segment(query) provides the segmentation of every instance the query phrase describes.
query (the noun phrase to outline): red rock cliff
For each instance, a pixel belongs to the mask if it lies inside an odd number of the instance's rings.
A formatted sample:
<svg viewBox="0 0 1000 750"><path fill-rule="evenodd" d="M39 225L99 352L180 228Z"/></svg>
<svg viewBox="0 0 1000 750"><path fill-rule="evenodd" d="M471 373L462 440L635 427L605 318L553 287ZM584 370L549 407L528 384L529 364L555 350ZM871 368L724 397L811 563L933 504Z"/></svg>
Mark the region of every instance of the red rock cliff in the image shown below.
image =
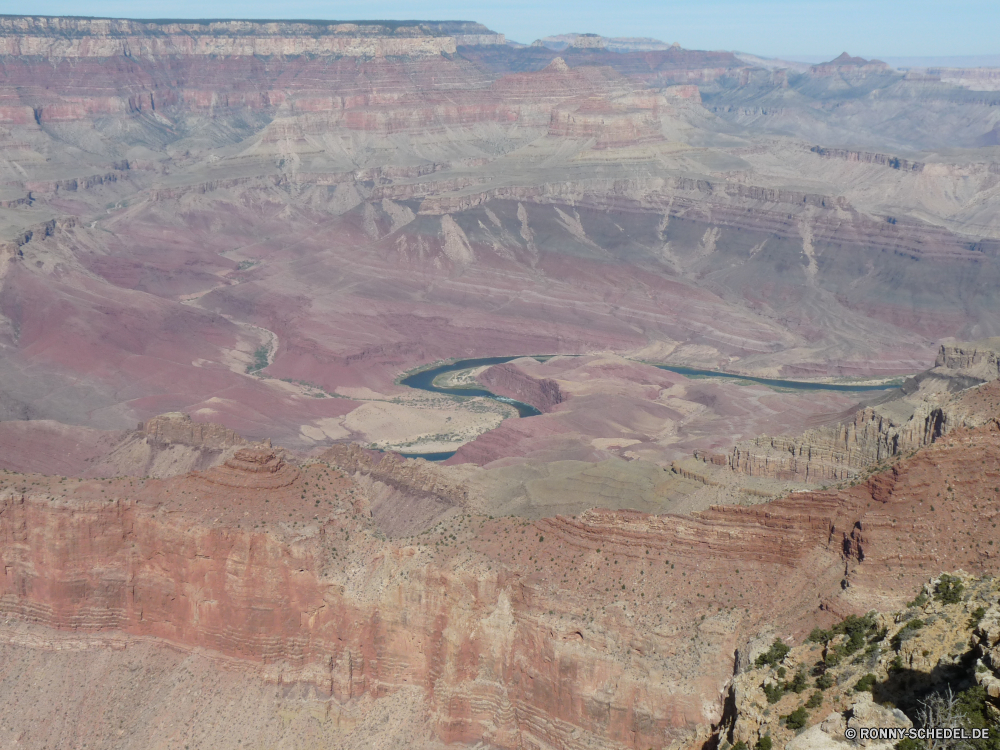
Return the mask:
<svg viewBox="0 0 1000 750"><path fill-rule="evenodd" d="M650 747L690 740L721 716L721 700L736 650L762 629L799 635L824 618L900 600L934 568L997 571L997 557L985 543L995 504L986 502L1000 476L1000 433L985 429L956 434L845 493L802 494L761 506L717 508L693 518L606 511L536 522L456 515L408 541L384 542L356 485L323 462L294 467L262 448L243 448L223 467L168 480L71 480L6 474L0 478L1 610L4 615L56 628L116 629L265 664L276 681L310 683L339 700L388 694L407 684L424 689L441 739L502 747Z"/></svg>

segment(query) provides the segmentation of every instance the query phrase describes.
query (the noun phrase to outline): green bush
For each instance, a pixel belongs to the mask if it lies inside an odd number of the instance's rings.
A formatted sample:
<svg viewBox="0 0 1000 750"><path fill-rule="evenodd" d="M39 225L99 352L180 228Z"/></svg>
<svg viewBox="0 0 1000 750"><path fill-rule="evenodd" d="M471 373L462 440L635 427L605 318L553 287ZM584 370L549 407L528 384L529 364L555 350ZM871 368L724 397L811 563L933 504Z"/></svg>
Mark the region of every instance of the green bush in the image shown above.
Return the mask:
<svg viewBox="0 0 1000 750"><path fill-rule="evenodd" d="M809 715L805 707L801 706L785 717L786 727L793 730L797 730L805 727Z"/></svg>
<svg viewBox="0 0 1000 750"><path fill-rule="evenodd" d="M821 692L817 691L810 696L804 707L811 709L817 708L821 706L823 702L823 696Z"/></svg>
<svg viewBox="0 0 1000 750"><path fill-rule="evenodd" d="M784 696L784 688L780 685L773 683L764 683L763 690L769 704L777 703Z"/></svg>
<svg viewBox="0 0 1000 750"><path fill-rule="evenodd" d="M876 675L870 673L865 675L857 681L853 688L854 692L872 692L877 680Z"/></svg>
<svg viewBox="0 0 1000 750"><path fill-rule="evenodd" d="M927 595L925 592L921 591L914 600L908 603L907 606L908 608L915 607L923 607L929 600Z"/></svg>
<svg viewBox="0 0 1000 750"><path fill-rule="evenodd" d="M979 606L971 613L968 622L968 627L973 628L977 627L985 615L986 611L984 607Z"/></svg>
<svg viewBox="0 0 1000 750"><path fill-rule="evenodd" d="M790 647L785 644L777 637L770 647L768 651L758 656L755 663L757 667L766 666L774 666L780 663L790 651Z"/></svg>
<svg viewBox="0 0 1000 750"><path fill-rule="evenodd" d="M865 645L865 634L860 631L855 631L850 633L847 641L842 644L841 649L845 655L850 655L856 652Z"/></svg>
<svg viewBox="0 0 1000 750"><path fill-rule="evenodd" d="M979 684L960 693L957 697L957 707L964 719L963 723L966 728L978 729L989 728L991 737L987 739L973 740L971 744L975 750L1000 750L1000 726L994 718L994 714L989 703L989 699L985 689Z"/></svg>
<svg viewBox="0 0 1000 750"><path fill-rule="evenodd" d="M834 681L832 677L828 674L824 673L817 678L815 683L817 688L822 691L828 689L834 685Z"/></svg>
<svg viewBox="0 0 1000 750"><path fill-rule="evenodd" d="M901 740L894 745L895 750L925 750L925 746L924 743L918 740L907 737Z"/></svg>
<svg viewBox="0 0 1000 750"><path fill-rule="evenodd" d="M733 746L730 750L750 750L746 744L743 740L738 740Z"/></svg>
<svg viewBox="0 0 1000 750"><path fill-rule="evenodd" d="M766 735L760 738L755 745L755 750L772 750L773 744L770 735Z"/></svg>
<svg viewBox="0 0 1000 750"><path fill-rule="evenodd" d="M942 574L935 588L934 598L945 604L954 604L960 602L964 591L964 585L960 579L946 574Z"/></svg>
<svg viewBox="0 0 1000 750"><path fill-rule="evenodd" d="M253 354L253 361L247 366L246 371L248 373L256 372L268 366L269 348L263 344L255 350Z"/></svg>
<svg viewBox="0 0 1000 750"><path fill-rule="evenodd" d="M834 634L842 633L848 636L847 641L841 645L840 649L844 655L850 655L864 647L868 637L878 635L877 626L872 612L861 617L852 614L834 628Z"/></svg>
<svg viewBox="0 0 1000 750"><path fill-rule="evenodd" d="M786 687L789 690L796 693L802 693L808 686L808 678L804 671L800 670L796 674Z"/></svg>
<svg viewBox="0 0 1000 750"><path fill-rule="evenodd" d="M814 628L810 633L807 639L808 642L817 643L827 643L832 638L833 634L831 631L818 628Z"/></svg>

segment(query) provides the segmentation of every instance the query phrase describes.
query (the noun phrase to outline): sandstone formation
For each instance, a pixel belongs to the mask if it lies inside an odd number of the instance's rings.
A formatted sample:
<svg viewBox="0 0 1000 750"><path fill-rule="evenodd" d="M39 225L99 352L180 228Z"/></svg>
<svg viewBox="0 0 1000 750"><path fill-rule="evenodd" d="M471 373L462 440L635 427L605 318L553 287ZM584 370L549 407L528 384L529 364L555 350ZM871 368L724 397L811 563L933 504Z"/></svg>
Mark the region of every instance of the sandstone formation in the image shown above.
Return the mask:
<svg viewBox="0 0 1000 750"><path fill-rule="evenodd" d="M273 452L244 449L225 468L166 480L73 480L15 475L0 476L2 552L6 575L0 602L6 619L83 633L99 630L153 638L262 666L265 679L313 687L331 700L329 716L363 695L384 696L416 685L427 699L435 729L441 740L512 747L534 743L558 748L659 746L703 738L721 718L733 654L767 625L795 638L833 617L904 599L925 576L927 567L997 573L997 558L986 543L1000 469L1000 433L985 429L956 432L863 484L837 493L799 494L764 506L716 508L688 519L615 510L529 522L460 513L447 515L411 538L383 542L358 486L323 462L306 463L279 484L268 479L288 470Z"/></svg>
<svg viewBox="0 0 1000 750"><path fill-rule="evenodd" d="M716 731L722 745L755 745L762 737L770 736L773 744L796 750L814 748L845 749L858 746L883 750L896 746L893 738L865 738L851 743L844 730L866 727L906 729L927 726L922 720L926 701L949 696L973 698L977 684L985 687L983 710L990 716L1000 705L996 663L993 651L998 611L996 582L989 577L980 578L960 572L937 577L924 584L902 612L871 611L863 617L841 622L842 630L814 631L815 638L793 648L776 663L745 665L731 682L726 717ZM948 717L937 715L937 719L969 730L981 726L960 711ZM951 601L942 598L942 585L958 585L960 596ZM843 625L852 626L862 637L850 647ZM783 721L797 708L804 719L794 728ZM765 653L770 641L750 653L755 659ZM858 684L870 679L867 687Z"/></svg>
<svg viewBox="0 0 1000 750"><path fill-rule="evenodd" d="M1000 340L990 339L981 342L941 345L933 368L907 381L899 395L875 406L859 410L850 421L809 431L798 437L759 437L737 444L728 458L728 464L734 471L749 475L798 480L814 484L838 482L851 479L876 465L929 444L958 428L980 426L996 419L992 406L1000 391L998 363Z"/></svg>
<svg viewBox="0 0 1000 750"><path fill-rule="evenodd" d="M247 442L233 431L212 423L193 422L188 414L180 413L168 413L153 418L138 426L137 431L147 442L160 446L176 444L213 450L221 450L243 445Z"/></svg>
<svg viewBox="0 0 1000 750"><path fill-rule="evenodd" d="M938 344L1000 331L1000 168L987 148L996 136L996 100L987 75L914 76L847 55L824 65L793 67L710 51L575 35L561 49L515 46L475 22L136 21L0 17L0 690L14 705L0 717L0 743L20 746L391 747L439 750L444 744L538 750L705 748L731 719L733 678L773 635L794 643L848 615L902 607L917 586L944 570L998 573L993 536L1000 481L1000 384L995 343L944 345ZM515 420L499 402L406 389L400 376L435 361L548 354L485 369L478 377L498 394L537 405L543 415ZM664 362L774 378L909 378L903 397L858 403L858 395L691 379L652 366ZM443 466L361 447L461 446ZM984 666L993 671L993 617L978 636ZM855 700L856 720L879 719L876 705ZM803 481L838 489L789 492ZM925 654L903 649L915 669Z"/></svg>
<svg viewBox="0 0 1000 750"><path fill-rule="evenodd" d="M258 440L269 436L292 448L311 449L342 439L365 440L344 417L367 403L329 396L373 392L359 398L398 398L400 373L436 360L467 356L609 352L784 377L900 375L926 369L938 339L996 327L996 172L980 158L916 156L893 142L845 150L823 136L800 141L727 128L711 112L781 90L774 73L727 54L670 48L625 53L595 48L510 48L476 24L173 23L8 17L0 30L5 43L1 146L13 161L0 186L0 231L8 249L0 295L0 415L122 431L163 412L182 411ZM590 440L557 452L586 456ZM914 86L888 71L885 85Z"/></svg>
<svg viewBox="0 0 1000 750"><path fill-rule="evenodd" d="M503 38L479 24L458 22L379 23L212 21L143 21L108 19L7 16L0 20L0 55L59 58L153 57L171 55L341 55L357 57L414 56L454 53L456 44L503 44Z"/></svg>
<svg viewBox="0 0 1000 750"><path fill-rule="evenodd" d="M276 489L289 486L298 478L298 470L268 448L240 448L220 466L215 467L200 474L206 481L214 484L241 489L261 490L266 489Z"/></svg>

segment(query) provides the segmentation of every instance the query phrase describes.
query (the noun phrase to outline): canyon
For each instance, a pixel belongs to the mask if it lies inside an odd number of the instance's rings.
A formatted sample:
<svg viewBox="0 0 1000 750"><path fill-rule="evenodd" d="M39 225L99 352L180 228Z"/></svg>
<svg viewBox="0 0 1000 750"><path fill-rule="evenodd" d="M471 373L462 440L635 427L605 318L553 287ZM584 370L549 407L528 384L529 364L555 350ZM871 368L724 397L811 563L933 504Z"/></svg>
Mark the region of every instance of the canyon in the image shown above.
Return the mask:
<svg viewBox="0 0 1000 750"><path fill-rule="evenodd" d="M901 69L847 54L815 66L638 39L562 34L523 46L474 21L164 21L0 16L0 684L9 710L0 715L0 744L20 747L499 748L512 750L709 749L771 735L810 750L751 706L763 676L746 670L776 637L800 648L809 633L854 615L899 608L927 581L961 569L971 585L999 572L993 546L1000 479L1000 98L993 69ZM467 369L436 392L406 387L407 375L447 362L490 357L509 361ZM812 384L814 391L670 372L662 364ZM511 399L539 412L522 418Z"/></svg>

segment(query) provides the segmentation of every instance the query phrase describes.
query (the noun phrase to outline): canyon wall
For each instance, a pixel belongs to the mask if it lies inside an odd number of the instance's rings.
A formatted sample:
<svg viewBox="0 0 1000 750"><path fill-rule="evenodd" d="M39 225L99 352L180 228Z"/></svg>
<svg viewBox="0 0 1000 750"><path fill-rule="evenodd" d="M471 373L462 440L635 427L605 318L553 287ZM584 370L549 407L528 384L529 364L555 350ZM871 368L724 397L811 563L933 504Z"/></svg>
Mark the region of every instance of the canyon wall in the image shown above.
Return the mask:
<svg viewBox="0 0 1000 750"><path fill-rule="evenodd" d="M268 679L287 685L306 683L342 703L365 695L382 696L410 686L421 686L433 707L437 732L445 742L474 743L484 739L500 747L546 746L583 750L600 738L603 747L649 747L686 737L701 718L700 699L673 695L662 686L644 684L645 670L622 663L613 655L623 634L608 631L589 644L544 611L554 606L530 583L511 572L428 564L426 550L380 543L362 516L348 515L339 523L311 525L292 536L237 529L144 508L147 498L122 497L120 485L105 497L83 500L60 499L34 490L4 492L0 511L0 536L5 574L0 601L1 614L47 627L85 631L110 630L158 638L185 648L202 648L264 666ZM211 471L201 480L187 479L187 491L204 494ZM348 547L348 561L336 554Z"/></svg>
<svg viewBox="0 0 1000 750"><path fill-rule="evenodd" d="M994 420L993 401L1000 392L1000 339L989 339L984 341L941 345L933 368L908 380L897 397L882 404L859 410L849 422L807 431L800 436L762 436L738 443L727 458L728 466L734 471L752 476L799 480L812 484L840 482L853 479L872 467L930 444L956 429L981 426Z"/></svg>
<svg viewBox="0 0 1000 750"><path fill-rule="evenodd" d="M118 19L8 16L0 18L0 55L54 58L104 58L121 56L135 58L175 55L219 56L274 55L340 55L354 57L416 56L437 55L456 52L456 33L461 43L493 44L502 43L502 37L479 24L467 22L388 22L282 21L262 22L242 20L193 21L142 21Z"/></svg>
<svg viewBox="0 0 1000 750"><path fill-rule="evenodd" d="M223 467L167 480L77 480L13 475L0 475L0 533L3 567L0 609L5 617L56 629L109 630L159 639L183 649L200 648L261 667L267 679L287 685L308 685L337 701L383 696L415 685L426 695L437 733L444 741L473 743L484 740L502 748L644 748L697 742L719 718L735 652L764 627L801 635L824 618L901 600L929 566L995 572L1000 559L983 547L994 512L977 501L1000 477L1000 431L954 431L948 445L934 445L858 487L836 493L804 493L764 505L719 507L693 517L657 516L631 511L590 511L575 518L554 517L533 523L459 514L407 539L386 542L372 522L361 488L320 461L292 467L264 448L241 448ZM937 520L922 503L936 491L950 492L948 515Z"/></svg>

